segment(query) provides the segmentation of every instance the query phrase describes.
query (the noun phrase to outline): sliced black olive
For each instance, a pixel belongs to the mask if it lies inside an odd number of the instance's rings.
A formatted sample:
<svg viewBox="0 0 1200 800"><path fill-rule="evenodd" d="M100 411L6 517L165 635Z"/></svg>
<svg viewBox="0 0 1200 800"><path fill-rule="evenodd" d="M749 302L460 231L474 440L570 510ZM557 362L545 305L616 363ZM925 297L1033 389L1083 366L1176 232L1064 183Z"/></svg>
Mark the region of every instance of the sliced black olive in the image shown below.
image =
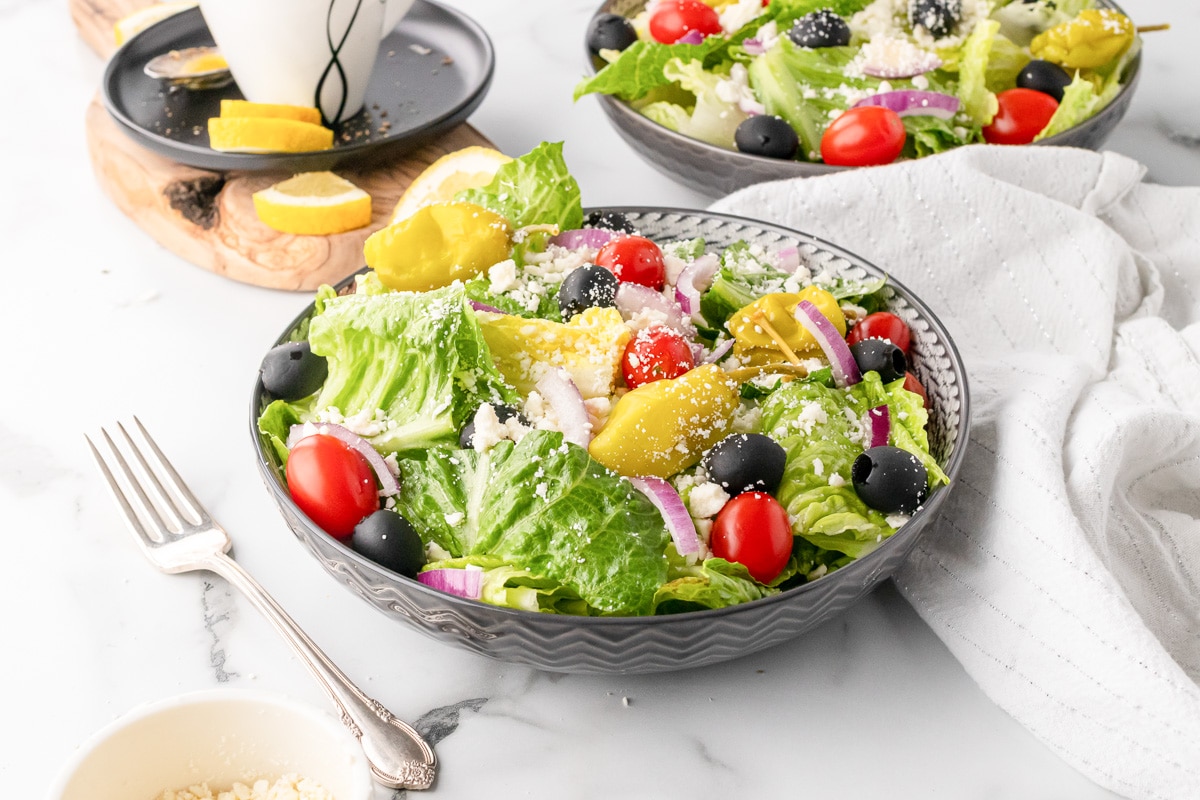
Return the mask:
<svg viewBox="0 0 1200 800"><path fill-rule="evenodd" d="M882 339L864 339L850 346L850 350L861 372L876 371L885 384L904 377L907 370L907 362L903 351L892 342Z"/></svg>
<svg viewBox="0 0 1200 800"><path fill-rule="evenodd" d="M928 491L928 473L916 456L902 449L891 446L879 446L867 450L856 458L851 469L852 482L860 499L870 507L884 513L914 513L924 501Z"/></svg>
<svg viewBox="0 0 1200 800"><path fill-rule="evenodd" d="M1044 93L1053 97L1058 101L1062 101L1064 90L1072 81L1072 76L1057 64L1042 60L1031 60L1021 71L1017 77L1016 83L1018 87L1030 89Z"/></svg>
<svg viewBox="0 0 1200 800"><path fill-rule="evenodd" d="M502 423L515 416L524 424L528 424L515 408L499 403L489 403L495 411L498 420ZM472 449L475 431L474 414L462 429L460 433L459 444L461 449Z"/></svg>
<svg viewBox="0 0 1200 800"><path fill-rule="evenodd" d="M413 578L426 562L424 545L419 535L408 521L398 513L383 508L367 516L355 526L350 539L351 547L357 552L393 572Z"/></svg>
<svg viewBox="0 0 1200 800"><path fill-rule="evenodd" d="M909 4L909 22L912 29L923 28L934 38L941 38L950 34L961 19L962 4L960 0L911 0Z"/></svg>
<svg viewBox="0 0 1200 800"><path fill-rule="evenodd" d="M731 495L752 491L774 493L778 488L782 479L786 462L786 453L782 447L767 435L739 433L727 436L712 447L705 455L702 463L711 480L720 485Z"/></svg>
<svg viewBox="0 0 1200 800"><path fill-rule="evenodd" d="M569 272L560 286L558 297L559 306L563 317L566 321L590 307L614 307L619 281L613 273L604 267L592 264L586 264Z"/></svg>
<svg viewBox="0 0 1200 800"><path fill-rule="evenodd" d="M851 30L843 18L830 9L826 8L811 12L797 19L788 33L789 39L798 46L809 48L844 46L849 44L851 37Z"/></svg>
<svg viewBox="0 0 1200 800"><path fill-rule="evenodd" d="M618 211L607 211L602 210L590 212L585 221L585 227L594 228L599 228L616 232L632 234L636 233L636 229L624 214Z"/></svg>
<svg viewBox="0 0 1200 800"><path fill-rule="evenodd" d="M766 115L755 115L749 117L739 124L735 131L735 145L739 151L773 158L790 159L794 158L799 147L799 139L794 129L781 117Z"/></svg>
<svg viewBox="0 0 1200 800"><path fill-rule="evenodd" d="M611 50L622 51L638 40L635 28L629 20L621 16L610 13L603 13L594 17L589 24L586 35L586 44L593 55L599 55L601 50Z"/></svg>
<svg viewBox="0 0 1200 800"><path fill-rule="evenodd" d="M274 397L285 400L297 400L308 396L320 389L328 374L328 366L325 357L312 353L308 340L278 345L267 353L261 365L261 375L264 388Z"/></svg>

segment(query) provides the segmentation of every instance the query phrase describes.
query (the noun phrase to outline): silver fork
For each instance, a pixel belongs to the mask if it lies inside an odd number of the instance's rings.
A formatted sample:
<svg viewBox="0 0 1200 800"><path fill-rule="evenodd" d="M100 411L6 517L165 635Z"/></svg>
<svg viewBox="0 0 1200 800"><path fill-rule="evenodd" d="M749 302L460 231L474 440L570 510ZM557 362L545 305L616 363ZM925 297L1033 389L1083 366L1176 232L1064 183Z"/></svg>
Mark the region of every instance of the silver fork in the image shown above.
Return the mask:
<svg viewBox="0 0 1200 800"><path fill-rule="evenodd" d="M140 468L135 473L107 430L100 429L112 457L107 460L86 435L91 451L142 552L152 564L170 575L199 569L216 573L241 590L293 647L339 709L343 723L359 741L377 781L390 788L427 789L433 784L437 761L430 745L409 725L393 716L382 704L366 695L324 654L265 590L227 554L233 542L201 505L136 417L134 422L147 448L147 456L121 424L117 424L126 446ZM119 473L131 495L124 489L113 473Z"/></svg>

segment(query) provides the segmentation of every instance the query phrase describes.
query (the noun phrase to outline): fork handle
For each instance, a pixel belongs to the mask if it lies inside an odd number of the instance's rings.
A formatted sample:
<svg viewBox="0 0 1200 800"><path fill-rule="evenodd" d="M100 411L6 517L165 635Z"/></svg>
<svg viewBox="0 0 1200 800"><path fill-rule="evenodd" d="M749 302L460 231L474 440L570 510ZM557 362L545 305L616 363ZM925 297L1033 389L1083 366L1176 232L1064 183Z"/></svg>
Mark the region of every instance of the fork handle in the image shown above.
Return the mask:
<svg viewBox="0 0 1200 800"><path fill-rule="evenodd" d="M244 593L288 642L325 690L341 713L341 721L360 742L372 771L378 781L391 788L426 789L431 786L435 775L436 759L431 747L413 728L391 714L382 704L366 695L336 666L253 577L225 553L219 552L203 561L203 568L219 575Z"/></svg>

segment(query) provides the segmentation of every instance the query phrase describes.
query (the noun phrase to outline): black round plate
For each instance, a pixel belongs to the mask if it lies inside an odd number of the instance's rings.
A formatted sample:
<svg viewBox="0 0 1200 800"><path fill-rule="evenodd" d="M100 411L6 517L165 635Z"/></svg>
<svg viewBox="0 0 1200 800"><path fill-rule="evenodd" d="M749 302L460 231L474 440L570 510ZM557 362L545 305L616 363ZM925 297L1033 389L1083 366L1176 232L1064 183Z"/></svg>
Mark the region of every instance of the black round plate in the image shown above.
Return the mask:
<svg viewBox="0 0 1200 800"><path fill-rule="evenodd" d="M256 154L218 152L210 148L206 120L219 115L220 100L243 98L235 83L219 89L197 90L172 89L142 73L146 61L169 50L215 44L199 9L190 9L154 25L129 40L109 61L102 84L105 107L126 133L137 142L174 161L199 168L221 170L301 172L364 164L411 150L466 119L484 98L494 72L494 49L480 25L459 12L427 0L417 0L395 29L383 39L362 112L335 128L334 148L315 152Z"/></svg>

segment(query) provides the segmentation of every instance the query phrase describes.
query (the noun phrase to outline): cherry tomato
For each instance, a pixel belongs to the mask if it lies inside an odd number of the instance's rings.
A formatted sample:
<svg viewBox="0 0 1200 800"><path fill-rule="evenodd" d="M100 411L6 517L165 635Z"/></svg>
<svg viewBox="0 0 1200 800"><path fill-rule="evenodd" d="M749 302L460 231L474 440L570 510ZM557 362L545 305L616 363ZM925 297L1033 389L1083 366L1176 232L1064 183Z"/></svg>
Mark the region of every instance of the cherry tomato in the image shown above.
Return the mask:
<svg viewBox="0 0 1200 800"><path fill-rule="evenodd" d="M717 12L710 6L700 0L664 0L650 17L648 25L651 36L660 43L673 44L692 31L697 31L705 36L723 33Z"/></svg>
<svg viewBox="0 0 1200 800"><path fill-rule="evenodd" d="M748 492L737 495L724 506L715 518L710 536L709 546L715 556L744 565L753 577L760 582L766 584L778 577L786 565L792 551L793 535L786 511L775 498L763 492Z"/></svg>
<svg viewBox="0 0 1200 800"><path fill-rule="evenodd" d="M983 134L986 141L992 144L1028 144L1044 129L1058 107L1058 102L1048 94L1027 88L1014 88L997 93L999 108L991 123L983 128Z"/></svg>
<svg viewBox="0 0 1200 800"><path fill-rule="evenodd" d="M635 283L661 291L664 285L666 275L665 266L661 249L652 241L640 236L624 236L610 240L600 249L595 260L596 264L610 269L619 281Z"/></svg>
<svg viewBox="0 0 1200 800"><path fill-rule="evenodd" d="M337 438L323 434L315 434L301 439L290 451L286 467L287 487L298 507L326 532L338 539L348 538L359 521L380 507L374 474L364 457Z"/></svg>
<svg viewBox="0 0 1200 800"><path fill-rule="evenodd" d="M889 341L901 349L908 356L911 345L911 335L907 324L897 316L889 312L876 312L869 314L856 324L846 335L846 341L850 346L865 339L881 339Z"/></svg>
<svg viewBox="0 0 1200 800"><path fill-rule="evenodd" d="M821 155L826 164L845 166L864 166L888 164L894 161L900 154L905 144L906 134L903 122L896 112L877 106L861 106L845 111L826 128L821 141Z"/></svg>
<svg viewBox="0 0 1200 800"><path fill-rule="evenodd" d="M627 344L622 360L622 372L626 385L631 389L661 379L676 378L694 368L695 364L691 348L683 336L671 328L657 326L639 331Z"/></svg>
<svg viewBox="0 0 1200 800"><path fill-rule="evenodd" d="M922 399L924 407L928 410L931 406L926 391L922 385L912 372L906 372L903 388L920 396Z"/></svg>

